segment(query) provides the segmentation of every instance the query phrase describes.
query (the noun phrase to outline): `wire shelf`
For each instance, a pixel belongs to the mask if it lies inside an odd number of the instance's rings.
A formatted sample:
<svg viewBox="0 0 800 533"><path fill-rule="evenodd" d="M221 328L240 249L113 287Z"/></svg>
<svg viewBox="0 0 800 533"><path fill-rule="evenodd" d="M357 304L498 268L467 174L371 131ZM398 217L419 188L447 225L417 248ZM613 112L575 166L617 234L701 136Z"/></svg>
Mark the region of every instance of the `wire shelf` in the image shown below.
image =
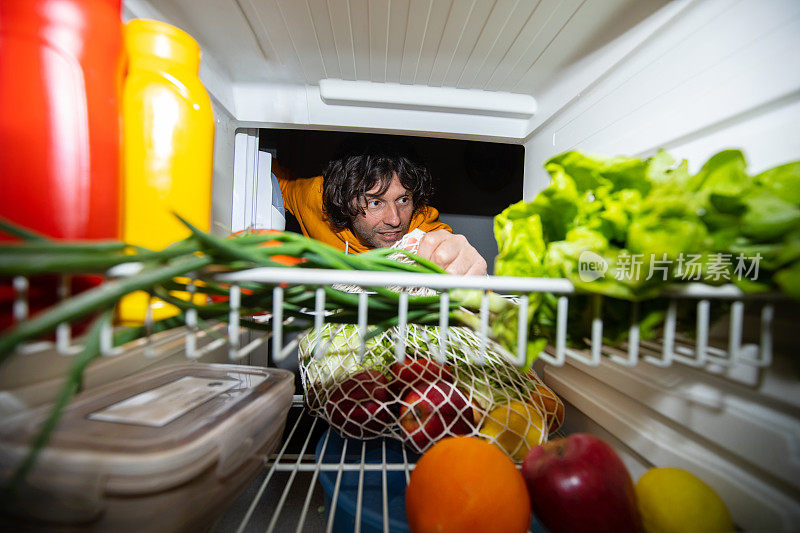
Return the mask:
<svg viewBox="0 0 800 533"><path fill-rule="evenodd" d="M376 489L374 481L378 480L380 498L379 513L383 522L383 530L388 532L390 520L405 520L390 511L390 487L388 475L401 476L407 484L416 459L413 454L402 449L402 455L387 453L388 439L373 441L346 440L341 452L325 453L336 437L325 422L310 415L302 405L302 396L297 396L289 416L283 440L277 451L264 459L264 471L216 523L214 530L221 532L268 531L332 531L337 520L355 520L352 529L357 532L362 528L361 519L365 496ZM355 511L352 515L343 510L342 498L352 498L355 502ZM374 462L364 460L368 447L378 451L380 458ZM325 475L330 484L326 505L325 489L319 479ZM343 483L344 477L358 475L355 487ZM369 473L373 482L367 484L365 477Z"/></svg>
<svg viewBox="0 0 800 533"><path fill-rule="evenodd" d="M405 528L405 516L398 515L398 505L392 502L392 496L402 495L419 456L389 438L366 440L347 439L341 450L337 447L342 441L324 421L311 415L304 407L302 396L295 396L281 444L269 457L263 457L264 470L251 485L227 510L212 529L219 533L254 531L275 532L331 531L335 528L342 530L341 520L349 531L360 531L367 527L387 532ZM368 526L362 523L362 512L367 498L372 498L366 515L371 522ZM328 488L321 481L321 476L327 476ZM552 436L564 437L560 431Z"/></svg>
<svg viewBox="0 0 800 533"><path fill-rule="evenodd" d="M361 287L358 310L359 331L365 332L368 323L369 287L390 286L407 288L426 287L440 291L440 310L448 309L448 289L474 289L482 291L479 319L481 339L486 339L489 331L488 291L504 294L550 293L557 295L555 340L539 357L548 364L561 366L570 360L593 366L606 359L623 366L631 367L643 362L662 368L678 363L701 369L709 365L763 367L771 364L773 345L772 327L775 319L775 304L786 298L774 293L745 294L731 284L715 287L697 283L683 284L668 288L664 295L668 302L662 333L657 342L641 339L639 319L641 303L630 302L630 322L625 343L613 345L604 340L605 325L600 305L595 305L591 325L591 338L585 339L588 349L580 350L567 346L567 322L572 297L579 293L567 279L484 276L456 276L429 274L270 268L259 268L216 276L218 280L231 284L227 337L214 339L198 349L198 342L208 333L198 326L197 311L189 310L186 314L186 358L197 359L226 345L230 361L238 361L270 341L274 361L281 362L297 348L297 339L284 345L283 288L296 284L317 286L314 310L307 311L318 331L325 325L325 293L322 287L340 284ZM271 332L243 344L240 319L241 283L252 282L274 285L272 314L261 318L272 326ZM57 327L55 343L31 342L20 349L25 353L54 347L61 354L74 354L81 348L72 343L69 323ZM509 359L519 365L525 364L526 345L528 341L527 298L512 298L520 308L516 354L508 353ZM730 305L727 321L727 343L711 342L711 304L724 301ZM13 283L16 294L13 310L15 319L22 322L27 316L27 278L16 277ZM743 343L745 304L758 308L760 319L757 342ZM695 306L694 336L686 339L678 328L678 304ZM106 323L101 336L102 354L107 356L119 354L123 347L113 347L111 323ZM399 330L403 331L408 321L408 294L402 291L398 307ZM447 313L440 313L441 337L446 340L449 326ZM396 358L404 359L404 343L398 342ZM153 323L149 312L144 323ZM60 297L67 297L66 290L60 290ZM66 277L61 284L62 289L68 285ZM477 364L485 353L476 355Z"/></svg>

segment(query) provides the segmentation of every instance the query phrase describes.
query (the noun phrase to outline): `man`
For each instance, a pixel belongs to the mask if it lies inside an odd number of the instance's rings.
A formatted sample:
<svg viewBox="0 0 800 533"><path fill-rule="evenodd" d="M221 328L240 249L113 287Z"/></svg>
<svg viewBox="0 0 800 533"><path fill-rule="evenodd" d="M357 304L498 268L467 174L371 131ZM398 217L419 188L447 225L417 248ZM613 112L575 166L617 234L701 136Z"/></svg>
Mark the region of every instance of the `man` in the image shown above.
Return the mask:
<svg viewBox="0 0 800 533"><path fill-rule="evenodd" d="M438 211L427 204L432 194L432 179L428 170L402 153L394 145L372 143L346 149L329 163L323 175L308 179L290 179L282 168L273 161L273 169L280 185L285 208L297 218L303 234L352 253L359 253L377 247L390 247L407 233L418 228L426 233L420 241L418 255L430 260L451 274L486 275L486 262L463 235L454 235L448 225L440 221Z"/></svg>

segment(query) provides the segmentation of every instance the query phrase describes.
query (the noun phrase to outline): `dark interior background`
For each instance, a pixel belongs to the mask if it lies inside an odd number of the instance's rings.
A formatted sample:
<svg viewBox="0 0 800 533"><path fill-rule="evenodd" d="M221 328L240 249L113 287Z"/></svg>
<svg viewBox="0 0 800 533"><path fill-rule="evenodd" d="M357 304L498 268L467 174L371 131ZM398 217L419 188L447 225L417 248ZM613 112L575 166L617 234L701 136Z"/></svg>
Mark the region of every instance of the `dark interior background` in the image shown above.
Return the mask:
<svg viewBox="0 0 800 533"><path fill-rule="evenodd" d="M522 196L524 148L520 145L408 136L394 136L407 144L428 167L436 185L436 193L432 203L440 212L464 215L494 216ZM308 177L320 175L343 140L348 137L381 135L322 131L262 129L259 136L261 149L272 152L282 165L298 177Z"/></svg>

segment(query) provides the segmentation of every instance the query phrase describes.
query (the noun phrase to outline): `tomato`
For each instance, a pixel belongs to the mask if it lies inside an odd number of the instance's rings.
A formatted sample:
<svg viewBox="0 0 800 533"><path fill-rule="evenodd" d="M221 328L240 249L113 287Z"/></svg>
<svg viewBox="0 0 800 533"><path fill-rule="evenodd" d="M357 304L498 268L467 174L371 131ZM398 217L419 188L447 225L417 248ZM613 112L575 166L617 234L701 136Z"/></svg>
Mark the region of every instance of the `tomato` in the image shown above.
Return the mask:
<svg viewBox="0 0 800 533"><path fill-rule="evenodd" d="M272 261L288 266L294 266L305 261L305 259L286 255L274 255L270 257ZM272 229L249 229L247 230L242 230L234 233L234 235L250 234L257 235L280 234L280 231ZM260 244L260 246L268 247L281 245L283 241L275 240L267 241Z"/></svg>
<svg viewBox="0 0 800 533"><path fill-rule="evenodd" d="M272 261L288 266L293 266L305 262L305 258L300 258L287 255L274 255L270 257ZM241 235L259 235L280 234L280 231L272 229L248 229L235 232L231 237ZM219 295L210 295L211 302L219 303L228 301L228 297ZM260 243L260 246L268 247L281 245L283 241L277 240L271 240ZM247 289L242 289L242 295L249 295L253 292ZM222 285L226 288L229 288L229 285ZM286 287L285 282L280 285Z"/></svg>

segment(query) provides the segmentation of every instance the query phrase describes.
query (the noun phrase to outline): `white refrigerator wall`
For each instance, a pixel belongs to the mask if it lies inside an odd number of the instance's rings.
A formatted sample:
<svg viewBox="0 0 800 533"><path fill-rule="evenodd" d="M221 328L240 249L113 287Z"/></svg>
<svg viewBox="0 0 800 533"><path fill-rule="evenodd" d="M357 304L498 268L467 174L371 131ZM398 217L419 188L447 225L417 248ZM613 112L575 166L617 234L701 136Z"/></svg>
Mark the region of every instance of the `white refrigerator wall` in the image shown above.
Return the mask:
<svg viewBox="0 0 800 533"><path fill-rule="evenodd" d="M211 232L217 235L226 236L230 234L233 227L232 219L233 215L233 185L234 145L236 122L223 106L218 103L216 99L212 98L215 120L215 140L213 162L212 202L211 221Z"/></svg>
<svg viewBox="0 0 800 533"><path fill-rule="evenodd" d="M230 229L234 232L250 229L270 229L281 230L285 229L285 219L283 203L277 179L272 172L272 153L259 150L259 130L252 128L239 128L235 133L232 178L232 203L229 209L230 221Z"/></svg>
<svg viewBox="0 0 800 533"><path fill-rule="evenodd" d="M639 35L624 47L610 47L603 55L593 57L591 62L610 65L589 79L585 68L566 72L551 85L554 89L563 88L560 107L548 107L549 97L538 98L542 112L534 120L534 128L524 144L526 151L526 177L524 197L528 201L549 182L541 164L553 155L574 149L592 153L648 156L663 147L677 159L687 158L694 172L713 154L725 148L742 148L752 173L799 158L800 146L800 3L795 0L744 1L712 0L700 2L681 2L679 8L650 27L650 35Z"/></svg>

